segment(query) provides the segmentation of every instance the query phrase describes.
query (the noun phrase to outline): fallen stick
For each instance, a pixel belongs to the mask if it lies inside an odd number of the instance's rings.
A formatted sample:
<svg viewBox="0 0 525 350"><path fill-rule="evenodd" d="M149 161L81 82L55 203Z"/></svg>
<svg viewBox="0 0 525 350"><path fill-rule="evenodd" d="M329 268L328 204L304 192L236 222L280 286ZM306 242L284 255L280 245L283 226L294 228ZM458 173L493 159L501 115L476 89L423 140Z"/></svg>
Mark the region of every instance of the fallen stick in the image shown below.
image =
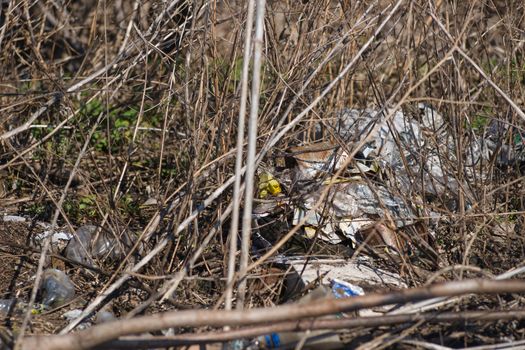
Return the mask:
<svg viewBox="0 0 525 350"><path fill-rule="evenodd" d="M96 349L144 349L162 347L168 347L197 344L207 344L223 342L245 338L251 338L278 332L302 332L310 330L335 330L362 327L374 327L407 323L413 323L422 321L426 323L430 322L435 323L476 321L481 322L489 322L507 320L520 320L525 319L525 310L509 310L507 311L475 311L453 312L432 312L421 314L407 314L337 319L322 319L291 321L274 323L268 325L247 327L229 331L214 331L196 334L184 334L172 336L128 336L100 345Z"/></svg>
<svg viewBox="0 0 525 350"><path fill-rule="evenodd" d="M244 326L263 323L296 320L312 317L318 317L341 312L348 312L378 306L418 301L443 296L454 296L473 293L478 294L491 294L525 292L525 280L506 280L502 281L484 280L465 280L409 289L386 293L378 293L344 299L331 299L320 301L310 304L293 304L280 306L272 308L259 308L241 311L211 310L201 310L173 311L126 320L120 320L103 324L72 334L49 336L39 336L27 337L22 340L20 349L58 350L89 349L125 335L137 334L175 327L228 326Z"/></svg>

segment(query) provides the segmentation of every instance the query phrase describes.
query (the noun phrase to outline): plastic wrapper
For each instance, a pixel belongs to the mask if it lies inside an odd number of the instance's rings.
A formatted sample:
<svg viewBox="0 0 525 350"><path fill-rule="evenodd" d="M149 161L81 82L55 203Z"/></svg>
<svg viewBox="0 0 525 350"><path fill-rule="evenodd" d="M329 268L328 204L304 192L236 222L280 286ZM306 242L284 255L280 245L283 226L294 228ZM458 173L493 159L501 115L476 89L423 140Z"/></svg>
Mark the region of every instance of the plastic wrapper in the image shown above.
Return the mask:
<svg viewBox="0 0 525 350"><path fill-rule="evenodd" d="M398 234L400 228L420 222L419 217L436 217L427 204L438 198L452 211L458 210L457 194L460 188L465 196L465 209L477 198L466 183L472 178L480 179L488 175L485 165L492 161L499 166L509 166L520 160L519 149L525 149L524 139L519 131L501 123L496 123L477 131L472 130L462 145L462 152L457 152L457 143L450 128L443 117L429 105L419 104L416 110L406 113L402 110L376 109L345 109L334 118L326 118L322 124L316 125L316 137L322 138L322 131L328 129L336 142L323 141L289 148L285 154L285 164L292 174L290 188L294 196L293 201L283 201L293 212L292 224L304 223L304 232L308 238L316 237L333 244L346 243L348 239L357 244L372 235L380 239L379 245L391 247L400 252L410 244ZM254 208L254 218L260 218L277 213L280 205L263 203ZM425 222L424 235L432 234L428 228L439 220L431 219ZM327 187L331 186L323 204L313 210ZM513 136L511 145L501 144L502 135ZM331 176L344 164L348 165L337 179ZM457 174L462 171L465 183L460 185ZM351 162L347 162L350 151L357 151ZM275 173L275 178L284 183L283 174ZM454 164L461 164L462 169L458 169Z"/></svg>
<svg viewBox="0 0 525 350"><path fill-rule="evenodd" d="M329 259L328 261L321 259L315 261L311 261L305 266L306 259L286 257L280 257L279 263L293 267L290 273L287 277L287 283L291 286L296 286L295 291L300 290L304 287L319 280L322 275L321 284L329 285L334 281L344 281L361 286L367 286L374 289L381 288L405 288L406 285L399 274L376 267L372 260L368 257L364 256L360 256L350 261Z"/></svg>

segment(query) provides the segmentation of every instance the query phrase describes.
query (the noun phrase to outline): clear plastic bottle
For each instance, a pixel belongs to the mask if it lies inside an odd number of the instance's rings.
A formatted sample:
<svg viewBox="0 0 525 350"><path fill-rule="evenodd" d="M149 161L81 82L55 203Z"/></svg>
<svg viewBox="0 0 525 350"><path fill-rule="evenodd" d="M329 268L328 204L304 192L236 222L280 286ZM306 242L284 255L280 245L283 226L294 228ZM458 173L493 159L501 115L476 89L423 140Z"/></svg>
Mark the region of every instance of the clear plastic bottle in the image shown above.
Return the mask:
<svg viewBox="0 0 525 350"><path fill-rule="evenodd" d="M0 314L6 314L10 312L16 301L13 297L12 299L0 299Z"/></svg>
<svg viewBox="0 0 525 350"><path fill-rule="evenodd" d="M51 308L60 306L68 302L74 298L75 294L75 287L67 275L62 271L55 269L48 269L44 271L41 288L43 292L42 303L44 305Z"/></svg>
<svg viewBox="0 0 525 350"><path fill-rule="evenodd" d="M315 331L291 332L280 332L258 337L256 341L261 349L272 349L286 347L291 347L300 342L305 342L302 348L305 349L328 350L333 349L340 349L344 347L344 343L338 333L328 330L319 330ZM329 286L321 285L297 301L298 304L306 304L325 299L338 298L345 298L364 295L363 289L350 283L336 279L332 279Z"/></svg>

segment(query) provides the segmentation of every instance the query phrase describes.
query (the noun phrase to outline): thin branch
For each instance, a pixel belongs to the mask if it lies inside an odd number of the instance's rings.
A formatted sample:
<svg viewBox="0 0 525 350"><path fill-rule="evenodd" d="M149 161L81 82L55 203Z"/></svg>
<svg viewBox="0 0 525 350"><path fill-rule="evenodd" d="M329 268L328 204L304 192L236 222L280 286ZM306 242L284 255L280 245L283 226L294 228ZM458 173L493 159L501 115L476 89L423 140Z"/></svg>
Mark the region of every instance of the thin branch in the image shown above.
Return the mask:
<svg viewBox="0 0 525 350"><path fill-rule="evenodd" d="M475 70L487 81L489 85L493 87L496 92L507 101L507 102L518 115L521 119L525 120L525 113L521 109L501 88L495 83L490 78L478 64L457 45L454 40L452 36L446 29L442 22L431 12L430 14L434 20L440 28L455 45L454 49L457 52L470 63Z"/></svg>
<svg viewBox="0 0 525 350"><path fill-rule="evenodd" d="M32 123L44 113L52 106L59 102L62 97L62 93L55 93L45 104L45 105L41 107L30 116L28 120L21 125L15 128L0 135L0 141L8 139L30 128Z"/></svg>
<svg viewBox="0 0 525 350"><path fill-rule="evenodd" d="M257 166L256 161L257 127L259 108L261 78L262 52L264 29L265 0L257 0L257 6L255 26L253 72L251 91L251 105L248 134L247 167L245 177L245 198L242 225L242 239L240 265L239 270L241 279L238 289L237 309L242 309L244 305L246 290L246 279L243 279L248 265L249 252L251 240L251 235L252 213L255 170Z"/></svg>
<svg viewBox="0 0 525 350"><path fill-rule="evenodd" d="M243 63L241 85L241 92L240 107L238 121L236 148L237 146L235 169L235 177L233 197L233 211L229 236L230 242L229 248L228 265L227 281L225 305L225 309L229 311L232 307L233 287L233 279L235 272L235 264L237 249L237 241L240 200L242 193L240 189L241 185L244 136L245 119L248 90L249 65L251 48L251 36L253 24L254 6L254 0L249 0L248 3L246 24L245 31L245 37Z"/></svg>

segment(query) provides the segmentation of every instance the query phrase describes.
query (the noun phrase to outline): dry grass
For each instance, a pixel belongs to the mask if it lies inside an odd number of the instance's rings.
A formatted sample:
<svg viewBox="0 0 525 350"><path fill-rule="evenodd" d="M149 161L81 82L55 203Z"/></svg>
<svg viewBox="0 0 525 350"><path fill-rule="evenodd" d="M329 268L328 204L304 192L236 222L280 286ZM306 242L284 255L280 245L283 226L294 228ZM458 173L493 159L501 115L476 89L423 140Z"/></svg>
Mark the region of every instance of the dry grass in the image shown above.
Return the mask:
<svg viewBox="0 0 525 350"><path fill-rule="evenodd" d="M24 215L36 221L54 222L55 213L59 213L57 225L67 229L94 222L116 237L130 236L136 243L123 262L104 262L100 271L89 271L67 261L64 266L84 293L76 303L82 308L155 249L144 268L121 283L111 296L115 313L122 315L176 308L221 307L224 300L232 194L231 185L210 196L234 175L235 155L246 9L243 1L57 1L49 0L33 2L21 0L1 2L0 27L0 205L4 213ZM467 151L476 140L486 138L493 123L512 126L496 136L495 143L522 146L523 121L516 107L524 105L524 6L519 1L457 2L404 1L376 38L372 35L394 5L388 1L375 2L312 0L308 1L271 1L267 4L259 110L257 150L263 149L280 131L306 110L304 117L265 154L258 168L274 171L288 148L313 141L315 125L325 124L325 140L341 142L326 126L345 108L396 106L417 119L417 102L429 103L444 116L454 148L438 157L443 168L461 187L421 202L421 213L431 210L443 216L430 247L437 255L396 259L366 248L360 254L372 254L380 265L402 274L408 285L422 285L435 271L445 280L500 274L524 263L522 163L497 166L500 149L490 158L470 167ZM523 339L522 323L494 323L473 330L471 324L390 328L391 336L462 346ZM19 258L20 273L3 272L0 298L17 296L28 300L39 257L1 237L0 256ZM246 306L272 306L282 301L282 269L265 262L250 272ZM298 234L279 252L341 256L341 247L304 239ZM459 309L523 308L520 296L472 300L450 308ZM273 243L290 231L290 214L285 211L272 222ZM327 88L370 38L374 39L350 70L325 94ZM424 223L401 231L402 237L418 237L431 229ZM409 203L414 201L414 193L420 193L416 173L410 193L401 193ZM177 288L172 298L158 302L175 278ZM375 328L372 335L386 334L384 329ZM19 231L4 225L2 233ZM49 254L62 254L53 246ZM308 108L322 94L323 98Z"/></svg>

